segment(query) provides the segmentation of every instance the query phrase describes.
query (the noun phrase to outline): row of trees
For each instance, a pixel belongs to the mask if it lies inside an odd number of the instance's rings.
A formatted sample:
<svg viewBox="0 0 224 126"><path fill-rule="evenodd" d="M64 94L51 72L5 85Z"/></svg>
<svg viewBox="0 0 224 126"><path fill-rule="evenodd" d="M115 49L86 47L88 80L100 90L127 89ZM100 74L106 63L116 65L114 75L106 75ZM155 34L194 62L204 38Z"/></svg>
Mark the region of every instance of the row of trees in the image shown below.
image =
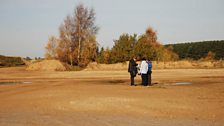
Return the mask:
<svg viewBox="0 0 224 126"><path fill-rule="evenodd" d="M135 33L134 35L124 34L119 37L119 39L114 41L115 44L111 49L107 48L105 49L102 47L98 54L96 61L100 63L111 63L124 62L130 60L131 56L136 56L139 61L140 59L144 57L148 59L160 61L176 60L178 59L178 55L174 53L173 54L172 48L166 48L157 41L157 32L150 27L146 30L145 34L138 36Z"/></svg>
<svg viewBox="0 0 224 126"><path fill-rule="evenodd" d="M63 23L59 26L59 37L53 36L49 38L46 48L46 52L45 59L57 59L63 62L68 63L72 65L85 66L92 61L96 61L99 63L113 63L124 62L130 60L132 56L136 56L138 60L144 57L148 59L159 61L165 61L181 59L191 59L196 60L204 58L205 59L224 59L224 41L216 41L196 42L192 43L170 44L164 46L158 42L157 37L157 33L153 28L149 27L144 34L140 35L135 34L131 35L127 34L122 34L119 39L114 41L114 45L111 49L109 48L103 48L103 46L100 50L96 40L96 35L99 28L95 24L95 13L93 8L88 8L80 4L75 9L73 15L69 15L65 18Z"/></svg>
<svg viewBox="0 0 224 126"><path fill-rule="evenodd" d="M128 60L133 56L137 56L139 61L142 57L148 58L152 60L174 60L178 59L178 56L172 52L172 49L167 49L157 41L157 33L152 28L148 28L145 33L145 34L138 36L136 34L132 35L126 34L121 35L119 39L115 41L115 45L111 49L107 48L106 49L102 48L99 51L98 45L96 41L96 36L98 28L95 24L95 13L93 8L89 8L85 7L81 4L75 8L73 15L68 15L64 20L64 21L59 28L59 33L60 33L59 37L53 36L49 38L46 48L46 52L45 57L47 59L57 59L63 62L68 63L72 65L85 66L91 61L96 61L100 63L111 63L124 62Z"/></svg>
<svg viewBox="0 0 224 126"><path fill-rule="evenodd" d="M197 42L181 43L177 44L173 44L165 45L167 47L173 46L173 51L178 54L180 59L191 59L195 60L204 59L211 59L213 58L217 60L222 59L224 59L224 40L219 40L221 41L211 41Z"/></svg>

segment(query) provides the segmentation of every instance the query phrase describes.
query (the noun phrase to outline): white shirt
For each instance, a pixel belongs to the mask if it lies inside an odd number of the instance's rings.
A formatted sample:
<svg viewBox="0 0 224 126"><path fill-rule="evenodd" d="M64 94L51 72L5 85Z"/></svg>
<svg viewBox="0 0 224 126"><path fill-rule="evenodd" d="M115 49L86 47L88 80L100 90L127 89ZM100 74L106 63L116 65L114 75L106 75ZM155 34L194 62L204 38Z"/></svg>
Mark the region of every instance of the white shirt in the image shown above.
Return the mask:
<svg viewBox="0 0 224 126"><path fill-rule="evenodd" d="M141 63L140 72L142 74L147 74L148 70L148 63L146 61L142 61Z"/></svg>

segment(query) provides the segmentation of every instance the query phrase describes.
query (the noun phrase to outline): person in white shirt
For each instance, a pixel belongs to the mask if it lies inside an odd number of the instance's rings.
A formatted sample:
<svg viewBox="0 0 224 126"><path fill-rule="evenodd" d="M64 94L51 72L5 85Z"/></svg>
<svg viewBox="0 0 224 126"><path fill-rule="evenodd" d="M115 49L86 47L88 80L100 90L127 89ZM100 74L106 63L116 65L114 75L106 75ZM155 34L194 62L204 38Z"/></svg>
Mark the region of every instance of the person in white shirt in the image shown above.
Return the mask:
<svg viewBox="0 0 224 126"><path fill-rule="evenodd" d="M140 68L140 72L142 80L142 84L143 86L147 86L148 84L148 78L147 80L148 76L148 63L147 63L145 58L143 58L141 64Z"/></svg>

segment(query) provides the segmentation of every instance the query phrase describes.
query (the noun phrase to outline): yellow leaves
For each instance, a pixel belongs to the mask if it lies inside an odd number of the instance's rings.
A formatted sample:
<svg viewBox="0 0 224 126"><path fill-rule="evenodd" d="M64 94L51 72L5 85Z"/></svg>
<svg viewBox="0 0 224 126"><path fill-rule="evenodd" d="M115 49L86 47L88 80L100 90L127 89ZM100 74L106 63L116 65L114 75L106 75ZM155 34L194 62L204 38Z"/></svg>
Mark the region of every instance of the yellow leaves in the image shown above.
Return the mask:
<svg viewBox="0 0 224 126"><path fill-rule="evenodd" d="M215 53L214 53L211 51L210 50L205 58L206 61L210 60L214 60L215 58Z"/></svg>
<svg viewBox="0 0 224 126"><path fill-rule="evenodd" d="M46 59L53 59L57 57L57 53L56 53L58 45L58 39L56 37L52 36L51 36L48 41L46 48L45 46L46 51L45 56Z"/></svg>

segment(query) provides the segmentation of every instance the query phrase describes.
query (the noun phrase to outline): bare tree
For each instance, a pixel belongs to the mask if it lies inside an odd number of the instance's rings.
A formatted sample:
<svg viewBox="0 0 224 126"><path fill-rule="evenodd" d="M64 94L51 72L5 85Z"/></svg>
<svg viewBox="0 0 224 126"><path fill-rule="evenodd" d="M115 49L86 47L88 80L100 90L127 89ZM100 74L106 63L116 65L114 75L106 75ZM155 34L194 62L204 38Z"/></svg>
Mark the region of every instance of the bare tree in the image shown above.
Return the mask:
<svg viewBox="0 0 224 126"><path fill-rule="evenodd" d="M67 16L62 24L59 29L60 33L60 44L61 46L58 51L65 54L59 56L60 58L58 59L62 59L68 62L70 62L71 65L75 64L79 65L84 63L81 62L91 61L89 60L94 56L96 52L92 52L97 49L97 44L95 35L97 34L98 28L95 24L95 13L93 8L89 9L85 7L81 4L79 4L75 9L73 15L69 16Z"/></svg>
<svg viewBox="0 0 224 126"><path fill-rule="evenodd" d="M76 43L72 41L72 36L73 38L72 34L74 31L74 26L72 20L73 19L69 16L68 15L64 21L64 22L59 28L60 37L60 41L57 52L58 52L59 58L60 60L64 62L69 62L72 66L74 62L74 54L75 50L74 45Z"/></svg>
<svg viewBox="0 0 224 126"><path fill-rule="evenodd" d="M58 39L56 37L52 36L50 37L49 37L47 45L45 48L46 49L45 58L48 59L53 59L57 58L57 52L56 52L58 45Z"/></svg>
<svg viewBox="0 0 224 126"><path fill-rule="evenodd" d="M89 46L88 45L87 43L96 45L96 41L91 39L96 35L96 34L98 30L98 27L94 24L95 20L95 13L93 8L92 7L89 11L87 7L86 9L82 4L81 4L77 6L75 10L74 20L75 32L73 34L74 43L78 41L78 52L77 57L79 63L80 59L82 59L82 56L85 46Z"/></svg>

